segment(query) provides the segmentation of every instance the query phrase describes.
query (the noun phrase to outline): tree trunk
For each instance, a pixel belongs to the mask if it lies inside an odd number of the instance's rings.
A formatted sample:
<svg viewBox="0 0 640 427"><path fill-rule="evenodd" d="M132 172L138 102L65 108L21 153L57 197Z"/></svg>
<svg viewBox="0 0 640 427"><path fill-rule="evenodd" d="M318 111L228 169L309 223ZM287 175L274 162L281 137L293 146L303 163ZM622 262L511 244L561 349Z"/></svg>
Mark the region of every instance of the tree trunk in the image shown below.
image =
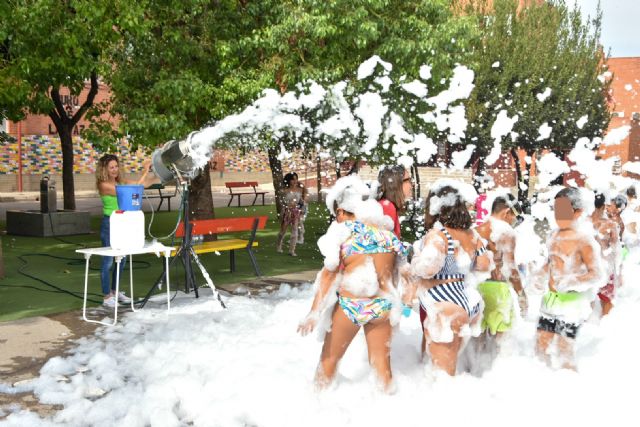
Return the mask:
<svg viewBox="0 0 640 427"><path fill-rule="evenodd" d="M75 198L74 177L73 173L74 167L74 153L72 135L72 125L70 128L67 123L64 123L58 130L61 143L63 167L62 166L62 171L64 210L75 210L76 208Z"/></svg>
<svg viewBox="0 0 640 427"><path fill-rule="evenodd" d="M76 112L71 115L71 111L67 111L62 102L62 98L60 94L60 87L53 87L50 92L50 96L55 108L48 113L55 125L61 141L61 145L63 162L63 188L64 210L76 210L73 168L74 160L73 156L74 152L73 147L72 133L75 126L93 105L97 93L99 88L97 73L93 71L90 77L90 88L86 100L81 104Z"/></svg>
<svg viewBox="0 0 640 427"><path fill-rule="evenodd" d="M204 167L198 175L192 180L189 195L190 214L192 218L198 220L215 218L211 186L210 171L208 167Z"/></svg>
<svg viewBox="0 0 640 427"><path fill-rule="evenodd" d="M321 169L322 163L321 159L319 155L317 155L317 161L316 159L317 165L317 199L318 203L322 202L321 190L322 188L322 173Z"/></svg>
<svg viewBox="0 0 640 427"><path fill-rule="evenodd" d="M277 214L279 218L282 212L283 201L281 198L281 190L283 186L283 173L281 161L277 158L280 153L280 145L275 146L271 145L268 149L268 155L269 165L271 170L275 196L276 208Z"/></svg>
<svg viewBox="0 0 640 427"><path fill-rule="evenodd" d="M190 219L194 220L211 219L215 218L215 214L211 188L210 169L207 164L201 171L191 182L189 194ZM210 241L217 240L217 235L204 235L204 241Z"/></svg>
<svg viewBox="0 0 640 427"><path fill-rule="evenodd" d="M417 162L417 159L414 155L412 169L412 174L414 181L415 184L412 191L413 199L416 200L421 197L421 185L420 181L419 170Z"/></svg>
<svg viewBox="0 0 640 427"><path fill-rule="evenodd" d="M514 146L510 151L510 153L514 161L516 174L516 184L518 192L518 200L520 204L524 207L526 202L528 204L528 186L529 182L527 173L526 183L520 166L520 161L517 150ZM526 187L523 191L523 186L520 184L526 185Z"/></svg>
<svg viewBox="0 0 640 427"><path fill-rule="evenodd" d="M480 188L482 183L482 179L486 174L486 164L483 157L479 156L477 159L476 168L474 174L474 180L473 184L477 192Z"/></svg>
<svg viewBox="0 0 640 427"><path fill-rule="evenodd" d="M565 174L564 173L560 173L555 179L551 181L549 185L563 185L564 183ZM559 160L565 161L566 153L564 150L552 150L552 151L556 156Z"/></svg>

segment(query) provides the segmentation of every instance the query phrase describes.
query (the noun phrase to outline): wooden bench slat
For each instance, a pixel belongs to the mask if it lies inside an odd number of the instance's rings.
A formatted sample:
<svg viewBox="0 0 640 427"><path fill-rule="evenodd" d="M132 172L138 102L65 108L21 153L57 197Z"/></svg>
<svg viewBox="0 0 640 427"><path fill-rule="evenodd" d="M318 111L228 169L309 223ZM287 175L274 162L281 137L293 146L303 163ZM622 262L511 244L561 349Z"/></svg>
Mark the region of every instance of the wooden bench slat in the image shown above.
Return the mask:
<svg viewBox="0 0 640 427"><path fill-rule="evenodd" d="M228 188L232 188L251 187L256 187L260 184L256 181L248 181L246 182L225 182L225 186Z"/></svg>
<svg viewBox="0 0 640 427"><path fill-rule="evenodd" d="M226 218L203 220L197 220L191 221L192 227L192 236L196 235L219 234L247 231L251 232L249 239L244 239L232 238L200 243L191 245L196 254L201 254L219 251L229 251L230 257L230 269L232 273L235 272L235 250L245 249L249 257L257 276L262 276L252 249L260 245L255 241L256 231L259 229L264 229L267 220L267 216L263 216L249 217ZM176 237L184 237L185 229L184 222L181 222L176 231ZM175 255L181 246L177 246L172 252Z"/></svg>
<svg viewBox="0 0 640 427"><path fill-rule="evenodd" d="M240 239L229 239L225 240L221 240L217 241L205 242L193 246L194 251L199 254L209 253L219 251L224 251L240 249L245 249L249 241ZM173 256L180 246L176 246L172 251ZM254 241L251 247L255 247L259 246L259 243Z"/></svg>
<svg viewBox="0 0 640 427"><path fill-rule="evenodd" d="M235 218L213 219L192 221L193 226L192 231L192 235L197 235L220 234L233 232L250 231L252 230L255 217L239 217ZM264 229L267 220L267 216L260 216L257 229ZM176 237L184 237L184 223L181 222L176 232Z"/></svg>
<svg viewBox="0 0 640 427"><path fill-rule="evenodd" d="M263 197L262 198L262 205L266 204L265 203L265 195L269 192L264 190L258 190L259 183L256 181L245 181L241 182L225 182L225 186L228 188L229 192L230 199L227 206L230 206L232 202L234 197L237 197L238 207L240 207L240 195L254 195L254 199L251 206L254 206L259 196ZM246 191L234 191L234 189L244 189L247 188L251 188L254 192Z"/></svg>

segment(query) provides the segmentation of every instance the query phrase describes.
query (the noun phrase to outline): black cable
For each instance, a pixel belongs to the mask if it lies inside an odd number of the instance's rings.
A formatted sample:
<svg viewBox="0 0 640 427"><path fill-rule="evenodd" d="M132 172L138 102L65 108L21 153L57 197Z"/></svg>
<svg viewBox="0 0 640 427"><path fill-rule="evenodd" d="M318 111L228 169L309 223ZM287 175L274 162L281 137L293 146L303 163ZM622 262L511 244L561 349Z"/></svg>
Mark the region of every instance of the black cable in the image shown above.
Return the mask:
<svg viewBox="0 0 640 427"><path fill-rule="evenodd" d="M51 233L52 231L52 236L54 239L66 244L78 246L81 248L86 248L86 245L72 242L66 241L57 236L54 230L53 223L52 213L49 209L48 211L48 215L50 223Z"/></svg>
<svg viewBox="0 0 640 427"><path fill-rule="evenodd" d="M82 243L77 243L63 240L63 239L55 235L53 236L55 240L60 241L60 242L65 244L77 246L83 249L86 248L86 245Z"/></svg>
<svg viewBox="0 0 640 427"><path fill-rule="evenodd" d="M18 258L22 257L43 256L56 259L70 261L65 264L71 266L84 265L86 261L82 258L73 258L60 256L44 253L36 253L32 254L25 254L17 256ZM148 262L148 261L136 260L131 261L134 265L134 269L143 269L151 267L151 263ZM100 271L102 268L94 267L89 266L91 271ZM135 267L135 264L143 264L139 267Z"/></svg>
<svg viewBox="0 0 640 427"><path fill-rule="evenodd" d="M65 293L77 298L84 300L84 293L80 294L59 287L45 280L32 275L24 271L28 265L26 257L37 256L44 256L56 259L67 260L66 265L72 266L83 265L86 261L81 258L71 258L42 253L36 253L34 254L25 254L16 256L22 264L18 269L18 273L26 277L41 283L54 289L55 290L44 289L29 285L12 285L0 284L0 286L32 289L45 292L58 293ZM84 244L66 241L62 239L55 234L51 212L48 212L51 229L54 239L59 241L65 244L78 246L82 248L87 248ZM144 268L148 268L152 265L146 261L131 261L134 266L133 269L136 269L135 264L142 264ZM100 271L102 268L92 268L90 265L89 269L93 271ZM90 299L86 300L95 303L100 304L103 302ZM177 295L177 288L170 300L171 302ZM88 292L87 295L98 296L102 296L101 294L91 293ZM175 236L175 229L172 238L172 243ZM140 302L134 302L135 305Z"/></svg>
<svg viewBox="0 0 640 427"><path fill-rule="evenodd" d="M22 264L18 269L18 273L26 277L30 278L47 286L51 287L55 289L54 291L49 291L44 289L40 289L32 286L27 286L30 288L37 289L43 291L53 292L60 293L65 293L70 295L79 299L84 299L84 293L82 296L78 295L74 292L66 290L44 280L23 271L28 264L25 257L30 256L50 256L47 254L26 254L24 255L18 255L17 257ZM103 302L90 299L86 300L95 303L101 304ZM87 295L92 295L96 296L98 294L92 293ZM17 287L21 285L16 285L11 287Z"/></svg>
<svg viewBox="0 0 640 427"><path fill-rule="evenodd" d="M36 256L44 256L56 259L67 260L66 266L67 265L71 266L82 265L87 261L79 258L71 258L65 257L42 253L38 253L34 254L28 254L18 255L17 258L21 261L22 265L18 269L18 273L24 276L32 279L45 285L55 289L56 290L49 290L27 285L0 285L0 286L29 288L46 292L59 293L65 293L77 298L84 300L84 293L80 294L59 287L51 283L30 274L24 271L28 265L28 261L24 258ZM152 265L146 261L133 261L133 264L143 264L143 268L148 268ZM86 299L88 301L100 304L103 302L90 299ZM100 294L92 293L88 293L88 295L97 296L103 296ZM90 268L90 270L97 271L102 270L99 268Z"/></svg>

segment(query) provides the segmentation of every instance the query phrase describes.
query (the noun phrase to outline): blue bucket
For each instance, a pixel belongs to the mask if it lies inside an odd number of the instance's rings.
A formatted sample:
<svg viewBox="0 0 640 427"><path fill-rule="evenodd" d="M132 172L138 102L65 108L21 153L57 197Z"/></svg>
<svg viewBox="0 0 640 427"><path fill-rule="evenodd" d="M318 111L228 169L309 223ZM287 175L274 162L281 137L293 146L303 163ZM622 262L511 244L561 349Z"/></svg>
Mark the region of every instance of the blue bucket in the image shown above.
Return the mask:
<svg viewBox="0 0 640 427"><path fill-rule="evenodd" d="M143 197L144 185L116 185L116 193L119 210L130 211L134 211L141 210Z"/></svg>

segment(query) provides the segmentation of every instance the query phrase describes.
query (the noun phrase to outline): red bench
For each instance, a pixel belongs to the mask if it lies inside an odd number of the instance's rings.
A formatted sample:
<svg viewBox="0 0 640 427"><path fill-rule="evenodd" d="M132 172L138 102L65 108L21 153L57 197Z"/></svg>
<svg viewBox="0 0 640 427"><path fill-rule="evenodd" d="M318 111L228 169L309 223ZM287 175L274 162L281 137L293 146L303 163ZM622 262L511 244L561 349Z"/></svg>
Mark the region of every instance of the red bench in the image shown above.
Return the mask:
<svg viewBox="0 0 640 427"><path fill-rule="evenodd" d="M202 220L192 220L192 237L208 235L218 235L228 233L247 231L251 231L250 239L240 239L234 238L198 243L191 245L197 254L215 252L230 251L230 271L234 273L236 269L235 260L235 249L246 249L257 276L262 276L254 254L251 248L259 246L255 240L257 229L263 230L267 220L267 216L260 216L258 217L246 217L226 218ZM181 222L176 232L176 237L184 237L184 222ZM172 253L175 253L179 247L176 247Z"/></svg>
<svg viewBox="0 0 640 427"><path fill-rule="evenodd" d="M260 191L257 189L258 185L258 182L253 181L249 182L225 182L225 186L229 189L230 199L228 205L229 207L232 202L234 197L237 197L238 207L240 207L240 195L255 195L251 206L254 206L258 198L258 196L262 196L262 205L265 205L265 194L269 193L266 191ZM249 189L250 187L253 191L243 191L243 189Z"/></svg>

